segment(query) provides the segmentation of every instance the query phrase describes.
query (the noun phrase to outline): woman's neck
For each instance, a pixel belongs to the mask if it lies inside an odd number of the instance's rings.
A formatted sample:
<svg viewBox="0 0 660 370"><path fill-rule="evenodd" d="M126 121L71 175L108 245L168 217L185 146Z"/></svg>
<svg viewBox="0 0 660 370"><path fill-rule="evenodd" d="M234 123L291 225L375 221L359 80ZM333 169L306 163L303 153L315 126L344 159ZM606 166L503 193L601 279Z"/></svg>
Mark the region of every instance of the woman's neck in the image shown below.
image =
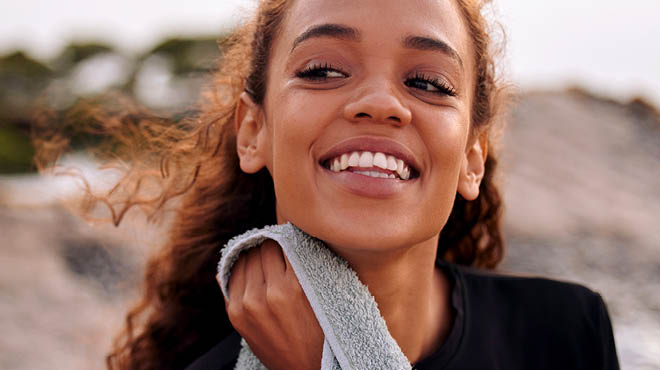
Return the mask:
<svg viewBox="0 0 660 370"><path fill-rule="evenodd" d="M437 237L409 248L387 252L357 251L333 247L338 254L345 258L374 297L392 335L410 361L414 363L433 353L444 341L450 330L452 322L450 306L450 284L443 272L434 265L437 247Z"/></svg>

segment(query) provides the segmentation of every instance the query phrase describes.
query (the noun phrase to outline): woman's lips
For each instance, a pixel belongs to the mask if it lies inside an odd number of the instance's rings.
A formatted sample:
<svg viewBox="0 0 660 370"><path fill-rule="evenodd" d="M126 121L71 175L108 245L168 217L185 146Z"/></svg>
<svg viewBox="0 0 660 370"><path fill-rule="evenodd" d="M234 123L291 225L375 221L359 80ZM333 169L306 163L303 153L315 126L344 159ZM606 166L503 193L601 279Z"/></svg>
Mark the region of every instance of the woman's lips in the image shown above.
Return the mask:
<svg viewBox="0 0 660 370"><path fill-rule="evenodd" d="M408 172L407 177L412 178L418 177L421 173L420 166L412 152L404 145L392 139L385 137L361 136L344 140L334 145L322 155L320 157L319 164L324 167L331 170L335 170L338 163L340 171L344 171L349 167L374 168L376 171L381 170L393 171L403 180L405 172Z"/></svg>
<svg viewBox="0 0 660 370"><path fill-rule="evenodd" d="M330 159L322 163L324 167L334 172L348 171L374 177L407 180L411 178L411 171L410 166L401 159L391 155L387 155L381 152L374 153L369 151L353 151Z"/></svg>
<svg viewBox="0 0 660 370"><path fill-rule="evenodd" d="M382 171L376 171L369 169L358 168L354 170L347 170L338 172L319 166L320 170L324 178L322 181L326 180L353 194L360 196L374 198L386 198L394 196L400 193L413 184L417 183L417 179L402 180L395 177L391 178L394 174L389 173Z"/></svg>
<svg viewBox="0 0 660 370"><path fill-rule="evenodd" d="M412 152L404 145L388 137L361 136L344 140L334 145L321 156L318 165L323 177L330 183L359 196L375 198L385 198L397 195L417 182L420 176L419 164Z"/></svg>

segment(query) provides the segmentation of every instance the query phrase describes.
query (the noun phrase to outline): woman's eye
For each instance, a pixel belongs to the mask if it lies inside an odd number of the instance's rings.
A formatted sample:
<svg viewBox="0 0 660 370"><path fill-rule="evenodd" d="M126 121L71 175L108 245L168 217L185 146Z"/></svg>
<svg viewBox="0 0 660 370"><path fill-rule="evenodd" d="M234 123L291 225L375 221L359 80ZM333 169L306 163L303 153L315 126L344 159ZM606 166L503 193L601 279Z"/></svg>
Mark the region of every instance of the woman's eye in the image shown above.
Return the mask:
<svg viewBox="0 0 660 370"><path fill-rule="evenodd" d="M337 78L342 78L347 77L347 74L329 65L316 65L314 66L306 67L306 68L296 73L296 77L309 80L316 81L320 81Z"/></svg>
<svg viewBox="0 0 660 370"><path fill-rule="evenodd" d="M431 93L452 96L456 96L456 91L450 85L443 81L439 79L418 74L413 77L406 80L405 85L409 87Z"/></svg>

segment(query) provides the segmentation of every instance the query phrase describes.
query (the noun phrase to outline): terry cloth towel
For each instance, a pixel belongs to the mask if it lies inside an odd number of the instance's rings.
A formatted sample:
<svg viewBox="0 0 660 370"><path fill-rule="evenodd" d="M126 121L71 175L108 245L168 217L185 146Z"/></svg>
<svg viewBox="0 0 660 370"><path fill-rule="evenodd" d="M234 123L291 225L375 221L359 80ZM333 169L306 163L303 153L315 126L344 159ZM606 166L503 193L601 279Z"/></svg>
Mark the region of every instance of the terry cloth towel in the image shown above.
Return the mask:
<svg viewBox="0 0 660 370"><path fill-rule="evenodd" d="M218 269L223 295L228 298L228 284L232 267L241 252L258 245L268 239L276 240L282 248L289 261L325 335L321 366L322 370L369 370L373 369L410 370L411 365L389 332L384 319L381 315L374 298L345 260L333 253L322 241L311 236L291 224L284 224L251 230L230 240L223 250ZM251 351L244 339L235 369L240 370L267 369Z"/></svg>

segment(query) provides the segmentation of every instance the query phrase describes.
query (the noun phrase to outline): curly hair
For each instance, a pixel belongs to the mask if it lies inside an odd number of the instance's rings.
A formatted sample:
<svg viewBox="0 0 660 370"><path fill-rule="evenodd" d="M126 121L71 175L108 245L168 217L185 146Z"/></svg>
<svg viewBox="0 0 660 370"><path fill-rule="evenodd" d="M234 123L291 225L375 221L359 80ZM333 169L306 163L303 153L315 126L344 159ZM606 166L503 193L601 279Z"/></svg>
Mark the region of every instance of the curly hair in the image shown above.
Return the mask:
<svg viewBox="0 0 660 370"><path fill-rule="evenodd" d="M240 94L246 90L257 104L263 104L266 88L266 73L270 50L291 1L283 0L261 0L254 19L237 29L226 42L225 51L204 93L198 115L175 124L158 119L138 107L93 117L98 127L141 155L132 157L129 168L118 185L106 193L96 196L88 191L88 209L100 201L111 209L114 223L118 224L128 209L137 206L153 215L158 214L170 200L177 198L175 216L172 222L167 243L147 264L142 297L126 316L125 326L107 359L108 369L183 369L233 330L225 311L223 298L215 280L216 265L221 248L230 238L249 229L276 223L274 190L271 176L265 169L255 174L241 172L236 152L235 113ZM495 153L489 151L478 198L470 202L458 195L447 223L441 232L438 245L438 257L460 264L494 269L503 256L504 246L500 229L501 201L494 178L497 163ZM495 51L483 10L487 1L457 0L474 47L476 84L474 88L471 129L473 135L492 132L505 100L504 87L496 80ZM53 156L51 147L40 154L43 161ZM146 186L147 179L159 187L154 196L153 185Z"/></svg>

